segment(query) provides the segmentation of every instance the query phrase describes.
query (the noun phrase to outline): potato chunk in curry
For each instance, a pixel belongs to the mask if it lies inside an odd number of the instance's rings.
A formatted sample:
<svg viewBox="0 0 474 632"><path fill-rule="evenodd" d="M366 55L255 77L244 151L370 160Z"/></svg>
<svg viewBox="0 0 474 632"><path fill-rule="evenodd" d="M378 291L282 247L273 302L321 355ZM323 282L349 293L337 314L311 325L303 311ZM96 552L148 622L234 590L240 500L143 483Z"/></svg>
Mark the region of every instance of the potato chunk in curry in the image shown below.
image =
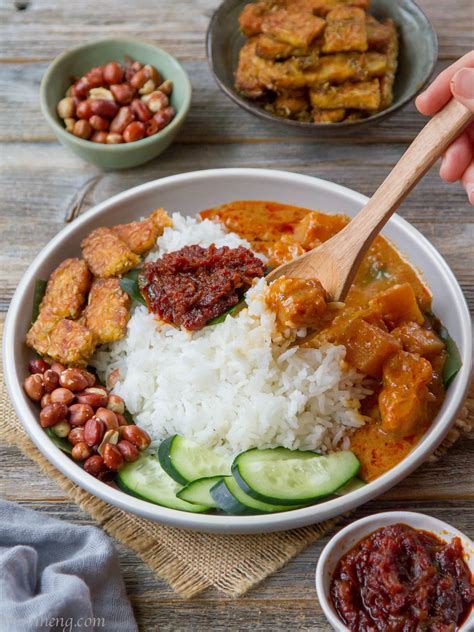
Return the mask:
<svg viewBox="0 0 474 632"><path fill-rule="evenodd" d="M379 406L382 423L382 429L389 433L400 437L404 437L419 431L420 426L427 425L429 420L427 406L433 397L430 393L427 386L432 378L432 368L430 362L418 355L403 351L399 351L384 365L383 374L383 387L379 397Z"/></svg>
<svg viewBox="0 0 474 632"><path fill-rule="evenodd" d="M318 280L314 279L301 279L282 276L271 284L269 290L266 301L270 308L275 312L277 321L280 328L290 328L295 329L307 327L314 328L326 310L328 295Z"/></svg>

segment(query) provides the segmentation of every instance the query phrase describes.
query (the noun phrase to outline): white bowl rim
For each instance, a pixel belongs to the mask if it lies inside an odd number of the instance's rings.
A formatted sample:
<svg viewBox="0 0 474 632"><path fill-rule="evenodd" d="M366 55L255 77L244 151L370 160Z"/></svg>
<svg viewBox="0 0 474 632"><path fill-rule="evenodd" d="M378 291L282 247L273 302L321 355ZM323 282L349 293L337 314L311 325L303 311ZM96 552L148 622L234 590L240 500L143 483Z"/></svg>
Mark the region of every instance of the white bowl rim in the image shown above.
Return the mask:
<svg viewBox="0 0 474 632"><path fill-rule="evenodd" d="M327 619L338 632L350 632L349 628L342 623L339 617L335 615L324 587L324 577L330 557L345 538L353 532L368 530L365 535L361 535L354 544L374 531L390 524L405 524L412 527L437 534L441 537L445 536L450 539L456 536L460 537L464 549L470 548L471 556L469 566L474 575L474 544L469 537L448 523L424 513L404 511L392 511L369 515L351 523L332 537L323 549L318 560L315 574L316 592L323 612ZM467 630L466 624L474 622L474 607L459 631ZM339 560L347 551L344 545L334 557Z"/></svg>
<svg viewBox="0 0 474 632"><path fill-rule="evenodd" d="M88 492L121 509L152 520L175 526L209 532L228 533L249 533L268 532L300 527L319 522L349 511L385 492L403 479L426 460L446 436L461 407L469 387L472 359L471 355L472 339L469 310L457 280L442 256L427 239L405 220L396 214L389 221L405 234L415 234L420 245L454 290L457 310L461 313L462 329L460 336L463 342L459 346L463 365L450 387L451 399L437 422L403 461L368 485L347 495L304 508L280 513L249 516L231 516L211 514L196 514L163 507L126 494L88 475L50 441L44 441L44 432L37 419L26 406L22 385L16 374L16 363L14 355L15 324L21 298L35 269L46 260L63 239L73 233L93 216L99 217L103 211L138 194L161 185L208 181L231 176L251 178L284 179L292 186L315 183L327 191L345 196L361 207L369 198L348 188L316 177L278 170L251 168L225 168L195 171L169 176L142 184L117 194L93 207L62 229L37 255L23 276L13 296L4 326L3 347L3 367L15 367L15 371L5 371L6 387L15 410L24 428L40 451L66 476Z"/></svg>

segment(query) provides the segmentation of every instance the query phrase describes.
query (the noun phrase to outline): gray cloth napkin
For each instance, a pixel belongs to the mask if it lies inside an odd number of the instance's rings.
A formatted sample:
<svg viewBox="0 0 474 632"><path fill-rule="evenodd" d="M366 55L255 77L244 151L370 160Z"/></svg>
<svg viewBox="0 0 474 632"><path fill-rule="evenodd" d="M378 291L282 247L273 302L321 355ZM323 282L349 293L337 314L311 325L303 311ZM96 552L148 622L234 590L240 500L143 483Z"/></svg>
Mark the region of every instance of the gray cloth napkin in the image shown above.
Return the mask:
<svg viewBox="0 0 474 632"><path fill-rule="evenodd" d="M134 632L138 629L126 594L116 553L109 538L98 527L78 526L56 520L0 499L0 632L32 632L47 630L53 632L96 632Z"/></svg>

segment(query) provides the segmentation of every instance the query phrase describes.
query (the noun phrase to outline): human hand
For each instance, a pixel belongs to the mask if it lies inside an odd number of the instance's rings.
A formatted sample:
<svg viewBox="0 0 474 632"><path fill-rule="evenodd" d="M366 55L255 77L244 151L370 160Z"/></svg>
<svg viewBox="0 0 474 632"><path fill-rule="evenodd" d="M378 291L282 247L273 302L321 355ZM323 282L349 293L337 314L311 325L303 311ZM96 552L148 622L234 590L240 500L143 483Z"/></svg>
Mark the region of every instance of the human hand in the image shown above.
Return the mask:
<svg viewBox="0 0 474 632"><path fill-rule="evenodd" d="M474 112L474 51L471 51L443 71L426 90L417 97L416 106L420 113L432 116L442 108L453 97ZM440 176L447 182L461 181L471 205L474 205L474 124L472 121L467 128L448 148L444 155L440 169Z"/></svg>

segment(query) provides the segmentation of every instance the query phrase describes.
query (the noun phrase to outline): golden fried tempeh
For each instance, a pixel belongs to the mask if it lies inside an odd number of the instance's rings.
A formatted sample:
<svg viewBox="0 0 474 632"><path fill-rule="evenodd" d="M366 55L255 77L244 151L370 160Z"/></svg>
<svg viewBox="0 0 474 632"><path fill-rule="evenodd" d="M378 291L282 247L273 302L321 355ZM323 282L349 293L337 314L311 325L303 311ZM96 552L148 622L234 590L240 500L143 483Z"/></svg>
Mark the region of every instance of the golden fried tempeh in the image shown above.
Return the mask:
<svg viewBox="0 0 474 632"><path fill-rule="evenodd" d="M326 16L327 24L324 32L322 52L327 53L354 51L362 52L367 51L366 15L362 9L351 7L341 7L333 10Z"/></svg>
<svg viewBox="0 0 474 632"><path fill-rule="evenodd" d="M140 257L131 251L125 242L118 237L111 228L101 227L91 232L81 243L84 258L93 274L98 277L105 278L122 275L140 262Z"/></svg>
<svg viewBox="0 0 474 632"><path fill-rule="evenodd" d="M108 279L97 279L93 282L87 305L81 317L80 322L88 327L93 334L97 344L104 344L122 339L125 335L129 318L130 298L120 287L119 280L115 278Z"/></svg>
<svg viewBox="0 0 474 632"><path fill-rule="evenodd" d="M398 38L395 24L391 20L387 20L386 24L390 31L390 38L385 48L385 52L387 59L387 73L380 79L381 101L380 109L384 109L390 106L393 101L393 88L398 62Z"/></svg>
<svg viewBox="0 0 474 632"><path fill-rule="evenodd" d="M149 219L153 221L159 229L159 235L161 235L165 228L174 226L171 218L168 214L164 208L161 207L156 209L149 215Z"/></svg>
<svg viewBox="0 0 474 632"><path fill-rule="evenodd" d="M367 10L369 5L369 0L284 0L283 3L286 6L297 6L303 8L316 15L325 17L329 12L338 7L358 7Z"/></svg>
<svg viewBox="0 0 474 632"><path fill-rule="evenodd" d="M327 83L338 84L348 81L359 81L378 76L382 76L387 70L387 58L382 54L374 52L369 52L364 54L354 53L340 53L321 57L315 69L310 70L306 74L307 85L311 87Z"/></svg>
<svg viewBox="0 0 474 632"><path fill-rule="evenodd" d="M316 123L333 123L340 122L345 119L346 111L343 107L338 109L330 110L313 109L312 114L313 121Z"/></svg>
<svg viewBox="0 0 474 632"><path fill-rule="evenodd" d="M309 109L309 98L306 90L299 90L297 91L289 91L278 94L273 104L274 110L278 113L285 116L294 116Z"/></svg>
<svg viewBox="0 0 474 632"><path fill-rule="evenodd" d="M321 33L325 26L324 20L309 13L305 10L298 10L295 6L290 9L281 9L269 12L264 16L261 27L262 32L278 41L300 48L308 47L311 42Z"/></svg>
<svg viewBox="0 0 474 632"><path fill-rule="evenodd" d="M392 31L393 21L389 19L385 20L382 22L377 20L371 15L366 15L366 29L368 46L369 50L376 50L384 52L391 40L393 29Z"/></svg>
<svg viewBox="0 0 474 632"><path fill-rule="evenodd" d="M93 334L90 329L80 322L67 319L61 319L51 333L48 347L46 355L52 359L67 365L82 366L86 366L95 349L96 343Z"/></svg>
<svg viewBox="0 0 474 632"><path fill-rule="evenodd" d="M247 36L251 36L256 35L261 32L263 17L271 8L273 3L269 1L262 1L245 5L239 17L239 25L242 32Z"/></svg>
<svg viewBox="0 0 474 632"><path fill-rule="evenodd" d="M48 281L45 294L40 306L39 316L28 332L26 339L27 344L41 354L45 353L49 343L49 337L56 324L63 318L77 318L85 302L87 293L91 283L91 275L85 261L77 258L71 258L63 261L51 274Z"/></svg>
<svg viewBox="0 0 474 632"><path fill-rule="evenodd" d="M285 59L291 56L303 56L309 53L309 48L296 48L289 44L278 41L264 34L259 34L256 39L256 54L261 58L273 60Z"/></svg>
<svg viewBox="0 0 474 632"><path fill-rule="evenodd" d="M320 109L332 109L343 108L358 109L368 111L373 111L379 109L381 100L379 81L375 79L371 81L352 83L346 83L339 86L328 86L310 89L310 100L313 107Z"/></svg>

